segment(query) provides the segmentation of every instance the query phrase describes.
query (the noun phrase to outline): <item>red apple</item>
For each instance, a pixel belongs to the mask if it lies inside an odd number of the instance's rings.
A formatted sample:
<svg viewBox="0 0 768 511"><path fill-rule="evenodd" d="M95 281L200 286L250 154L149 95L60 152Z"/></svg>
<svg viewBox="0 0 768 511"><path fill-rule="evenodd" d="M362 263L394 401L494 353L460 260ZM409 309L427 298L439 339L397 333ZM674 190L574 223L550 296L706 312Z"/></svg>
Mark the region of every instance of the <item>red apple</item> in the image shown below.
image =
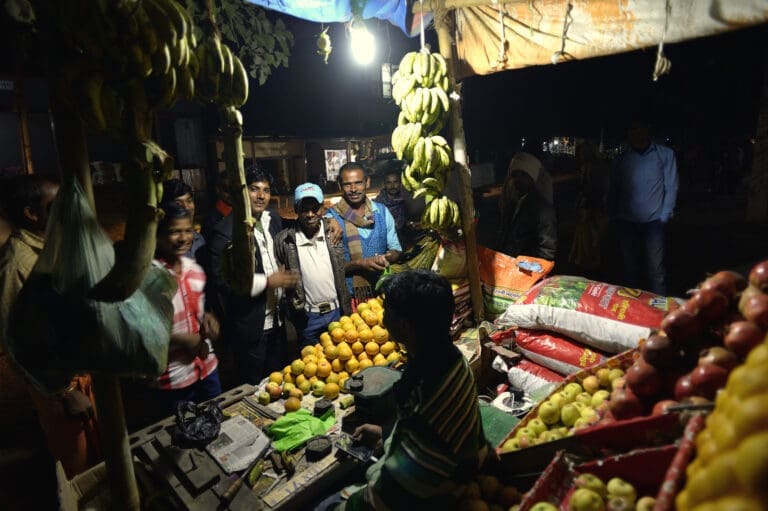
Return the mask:
<svg viewBox="0 0 768 511"><path fill-rule="evenodd" d="M702 320L707 323L714 323L719 321L724 317L728 310L729 304L729 299L722 293L714 289L701 289L694 294L688 301L685 308Z"/></svg>
<svg viewBox="0 0 768 511"><path fill-rule="evenodd" d="M665 400L662 400L657 402L654 406L652 410L651 415L662 415L666 413L668 407L679 404L678 401L667 399Z"/></svg>
<svg viewBox="0 0 768 511"><path fill-rule="evenodd" d="M720 271L711 276L704 281L699 289L713 289L722 293L731 301L735 298L738 292L743 290L748 284L746 279L741 275L732 271Z"/></svg>
<svg viewBox="0 0 768 511"><path fill-rule="evenodd" d="M768 294L760 293L749 298L741 311L746 319L753 322L764 331L768 329Z"/></svg>
<svg viewBox="0 0 768 511"><path fill-rule="evenodd" d="M691 377L692 395L700 396L709 399L713 399L718 390L724 387L728 377L729 371L722 367L715 364L698 365L691 373Z"/></svg>
<svg viewBox="0 0 768 511"><path fill-rule="evenodd" d="M748 279L751 285L759 289L764 293L768 293L768 259L755 265L750 271Z"/></svg>
<svg viewBox="0 0 768 511"><path fill-rule="evenodd" d="M680 401L692 395L694 389L691 380L691 372L679 377L675 385L674 392L674 396L676 400Z"/></svg>
<svg viewBox="0 0 768 511"><path fill-rule="evenodd" d="M670 339L677 343L686 344L701 334L703 330L703 325L701 321L689 311L681 308L668 313L663 320L661 325L662 329Z"/></svg>
<svg viewBox="0 0 768 511"><path fill-rule="evenodd" d="M619 389L613 391L609 399L609 409L612 415L618 420L628 419L639 416L643 414L644 408L640 398L627 388Z"/></svg>
<svg viewBox="0 0 768 511"><path fill-rule="evenodd" d="M652 365L640 358L626 371L626 381L628 388L638 396L644 398L650 397L658 393L661 388L662 382L662 374Z"/></svg>
<svg viewBox="0 0 768 511"><path fill-rule="evenodd" d="M729 371L738 365L739 365L739 359L733 352L721 346L713 346L701 351L698 361L698 365L715 364Z"/></svg>
<svg viewBox="0 0 768 511"><path fill-rule="evenodd" d="M730 324L724 338L724 345L738 356L745 357L752 349L763 341L763 332L756 324L750 321L739 321Z"/></svg>
<svg viewBox="0 0 768 511"><path fill-rule="evenodd" d="M652 334L642 345L640 351L645 362L658 368L663 368L671 366L678 359L679 350L674 344L666 335L658 334Z"/></svg>

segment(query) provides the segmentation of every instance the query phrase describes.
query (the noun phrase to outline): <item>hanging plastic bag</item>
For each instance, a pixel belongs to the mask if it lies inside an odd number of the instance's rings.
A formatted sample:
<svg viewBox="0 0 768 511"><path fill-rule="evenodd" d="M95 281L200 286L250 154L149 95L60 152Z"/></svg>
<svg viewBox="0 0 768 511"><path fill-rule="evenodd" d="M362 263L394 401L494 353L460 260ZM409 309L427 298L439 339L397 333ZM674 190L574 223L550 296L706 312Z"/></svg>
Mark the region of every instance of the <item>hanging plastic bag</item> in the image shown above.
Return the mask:
<svg viewBox="0 0 768 511"><path fill-rule="evenodd" d="M115 259L112 243L100 227L79 183L73 178L64 183L51 209L44 247L29 277L12 308L8 329L9 353L35 385L48 392L54 392L66 387L73 375L84 372L139 376L157 376L165 370L173 310L171 300L176 291L176 282L168 272L160 268L151 268L138 290L123 302L99 302L87 299L88 291L110 271Z"/></svg>

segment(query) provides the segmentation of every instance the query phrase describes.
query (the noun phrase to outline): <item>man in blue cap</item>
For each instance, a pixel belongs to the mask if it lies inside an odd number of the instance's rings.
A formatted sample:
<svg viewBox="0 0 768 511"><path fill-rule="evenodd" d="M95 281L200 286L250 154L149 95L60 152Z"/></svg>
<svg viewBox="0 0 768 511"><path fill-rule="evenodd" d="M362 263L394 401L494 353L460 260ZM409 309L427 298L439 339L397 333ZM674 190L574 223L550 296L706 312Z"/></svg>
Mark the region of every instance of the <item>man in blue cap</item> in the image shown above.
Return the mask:
<svg viewBox="0 0 768 511"><path fill-rule="evenodd" d="M323 192L317 184L305 183L295 188L294 205L298 217L296 226L287 228L278 233L275 238L275 249L278 262L285 270L297 272L300 278L294 288L286 290L285 298L289 305L285 309L300 335L300 346L313 345L319 342L319 336L331 322L339 319L342 313L348 316L351 312L350 298L345 281L345 265L343 244L334 246L329 235L328 224L323 217L325 210Z"/></svg>

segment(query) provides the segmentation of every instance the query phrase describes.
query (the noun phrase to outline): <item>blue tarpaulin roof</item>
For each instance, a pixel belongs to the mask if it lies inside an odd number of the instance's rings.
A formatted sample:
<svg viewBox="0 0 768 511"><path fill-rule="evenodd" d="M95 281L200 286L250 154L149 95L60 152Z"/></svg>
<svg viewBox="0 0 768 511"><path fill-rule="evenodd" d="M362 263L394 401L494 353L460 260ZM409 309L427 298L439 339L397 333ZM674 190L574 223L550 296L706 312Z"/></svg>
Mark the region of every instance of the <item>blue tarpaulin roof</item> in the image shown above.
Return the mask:
<svg viewBox="0 0 768 511"><path fill-rule="evenodd" d="M310 21L327 23L338 22L346 22L352 20L352 9L350 0L246 0L251 3L272 10ZM414 36L418 34L419 22L418 15L414 16L409 14L409 5L407 0L367 0L364 6L362 17L366 19L374 18L384 20L399 28L408 36ZM425 14L425 26L431 19L431 14Z"/></svg>

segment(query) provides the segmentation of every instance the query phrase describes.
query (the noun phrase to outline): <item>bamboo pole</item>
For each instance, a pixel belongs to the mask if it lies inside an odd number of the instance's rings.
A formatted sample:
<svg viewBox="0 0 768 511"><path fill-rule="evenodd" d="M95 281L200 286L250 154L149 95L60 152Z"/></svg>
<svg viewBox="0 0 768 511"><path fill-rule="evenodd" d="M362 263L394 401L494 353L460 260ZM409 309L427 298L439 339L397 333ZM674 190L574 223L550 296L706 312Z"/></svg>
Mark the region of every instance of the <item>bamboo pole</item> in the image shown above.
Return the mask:
<svg viewBox="0 0 768 511"><path fill-rule="evenodd" d="M468 167L468 162L460 99L456 95L451 95L450 141L453 149L455 165L459 183L459 204L465 241L468 274L474 319L478 323L484 319L484 309L479 272L479 262L477 253L476 230L470 171ZM453 27L453 13L439 8L435 17L435 26L437 30L439 49L440 53L447 62L449 80L452 90L456 90L455 55L453 49L453 39L451 34Z"/></svg>
<svg viewBox="0 0 768 511"><path fill-rule="evenodd" d="M140 503L129 445L120 385L117 377L106 375L93 375L93 386L101 446L104 456L111 495L110 509L130 511L139 511ZM84 127L76 113L69 109L67 103L54 95L52 99L52 117L61 175L74 175L78 180L95 214L95 203Z"/></svg>
<svg viewBox="0 0 768 511"><path fill-rule="evenodd" d="M19 64L17 62L17 69L14 81L14 108L18 116L19 122L19 128L22 152L22 159L26 174L34 174L34 167L30 140L28 111L26 105L23 88L24 76Z"/></svg>

